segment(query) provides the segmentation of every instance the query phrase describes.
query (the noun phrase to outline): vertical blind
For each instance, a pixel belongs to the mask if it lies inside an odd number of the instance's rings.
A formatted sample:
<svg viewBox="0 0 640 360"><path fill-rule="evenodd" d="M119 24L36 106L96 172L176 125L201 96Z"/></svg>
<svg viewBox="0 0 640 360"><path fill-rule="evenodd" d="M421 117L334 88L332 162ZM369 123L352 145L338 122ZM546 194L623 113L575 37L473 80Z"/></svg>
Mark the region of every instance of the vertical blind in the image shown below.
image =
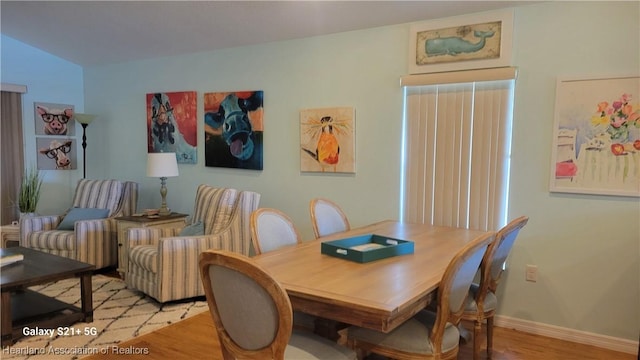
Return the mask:
<svg viewBox="0 0 640 360"><path fill-rule="evenodd" d="M475 81L405 87L405 104L402 195L403 200L401 217L403 221L488 230L496 230L506 224L513 99L515 70L512 79Z"/></svg>
<svg viewBox="0 0 640 360"><path fill-rule="evenodd" d="M9 224L14 220L19 219L19 210L16 204L24 167L23 137L22 122L22 93L1 91L0 120L0 147L2 155L0 158L0 166L2 170L0 178L1 187L0 188L0 218L1 224Z"/></svg>

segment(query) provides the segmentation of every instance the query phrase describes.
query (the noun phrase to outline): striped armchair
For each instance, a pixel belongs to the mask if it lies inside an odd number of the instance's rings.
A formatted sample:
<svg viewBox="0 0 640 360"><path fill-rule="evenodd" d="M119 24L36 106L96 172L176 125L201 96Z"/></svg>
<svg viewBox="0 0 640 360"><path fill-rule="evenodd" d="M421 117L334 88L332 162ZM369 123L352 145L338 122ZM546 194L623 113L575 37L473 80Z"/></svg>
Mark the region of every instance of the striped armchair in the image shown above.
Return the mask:
<svg viewBox="0 0 640 360"><path fill-rule="evenodd" d="M21 246L95 265L96 269L117 265L117 233L115 217L126 215L131 215L136 212L138 191L138 184L134 182L123 182L116 180L92 180L82 179L78 183L75 191L72 208L81 208L108 209L107 218L88 220L79 220L74 223L73 230L57 230L58 226L62 221L65 215L59 215L26 217L20 220L20 242Z"/></svg>
<svg viewBox="0 0 640 360"><path fill-rule="evenodd" d="M127 252L129 259L125 277L125 281L128 287L141 291L162 303L169 301L205 295L199 274L198 255L208 249L222 249L248 255L251 248L250 215L258 206L260 194L254 192L225 188L216 188L206 185L200 185L197 190L191 223L203 222L204 228L203 234L181 236L182 228L132 228L128 230Z"/></svg>

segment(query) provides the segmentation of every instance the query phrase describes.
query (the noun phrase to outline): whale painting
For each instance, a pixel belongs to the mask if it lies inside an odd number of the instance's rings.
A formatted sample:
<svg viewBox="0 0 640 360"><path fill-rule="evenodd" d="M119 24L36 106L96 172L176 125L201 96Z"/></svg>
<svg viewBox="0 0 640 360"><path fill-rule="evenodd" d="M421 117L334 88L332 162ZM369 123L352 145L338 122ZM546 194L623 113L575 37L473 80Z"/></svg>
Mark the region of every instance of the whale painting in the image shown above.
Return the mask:
<svg viewBox="0 0 640 360"><path fill-rule="evenodd" d="M422 46L423 50L417 53L416 62L421 65L424 64L437 63L443 61L447 62L480 59L485 59L498 58L500 55L500 45L501 21L493 22L427 31L422 32L418 34L417 46Z"/></svg>
<svg viewBox="0 0 640 360"><path fill-rule="evenodd" d="M436 20L412 25L410 34L409 73L422 73L511 66L511 49L513 18L513 11L508 9L498 11Z"/></svg>
<svg viewBox="0 0 640 360"><path fill-rule="evenodd" d="M492 31L478 31L474 31L474 36L480 39L477 43L472 43L463 39L464 38L458 36L452 37L430 39L425 41L425 48L427 56L450 55L455 56L462 53L474 53L483 49L486 44L486 38L491 37L496 33Z"/></svg>

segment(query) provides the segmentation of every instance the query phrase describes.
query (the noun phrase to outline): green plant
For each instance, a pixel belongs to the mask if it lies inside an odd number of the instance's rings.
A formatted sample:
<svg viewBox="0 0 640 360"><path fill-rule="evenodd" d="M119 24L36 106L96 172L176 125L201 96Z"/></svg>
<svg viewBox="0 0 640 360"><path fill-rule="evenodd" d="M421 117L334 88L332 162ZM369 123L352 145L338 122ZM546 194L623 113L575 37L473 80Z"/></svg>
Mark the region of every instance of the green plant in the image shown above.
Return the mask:
<svg viewBox="0 0 640 360"><path fill-rule="evenodd" d="M18 204L20 212L25 213L32 213L36 211L37 204L39 199L42 182L43 181L38 170L34 166L24 171L25 173L22 179L18 196Z"/></svg>

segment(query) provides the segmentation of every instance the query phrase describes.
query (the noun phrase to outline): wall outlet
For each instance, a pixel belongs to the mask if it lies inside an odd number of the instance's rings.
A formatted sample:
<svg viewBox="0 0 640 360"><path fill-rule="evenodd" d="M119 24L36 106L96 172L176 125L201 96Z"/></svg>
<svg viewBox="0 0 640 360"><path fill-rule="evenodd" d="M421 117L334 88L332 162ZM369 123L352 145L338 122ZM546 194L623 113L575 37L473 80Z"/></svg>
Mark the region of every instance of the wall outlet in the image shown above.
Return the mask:
<svg viewBox="0 0 640 360"><path fill-rule="evenodd" d="M538 269L536 265L527 265L526 268L526 280L532 282L537 282L537 278L538 276L537 271Z"/></svg>

